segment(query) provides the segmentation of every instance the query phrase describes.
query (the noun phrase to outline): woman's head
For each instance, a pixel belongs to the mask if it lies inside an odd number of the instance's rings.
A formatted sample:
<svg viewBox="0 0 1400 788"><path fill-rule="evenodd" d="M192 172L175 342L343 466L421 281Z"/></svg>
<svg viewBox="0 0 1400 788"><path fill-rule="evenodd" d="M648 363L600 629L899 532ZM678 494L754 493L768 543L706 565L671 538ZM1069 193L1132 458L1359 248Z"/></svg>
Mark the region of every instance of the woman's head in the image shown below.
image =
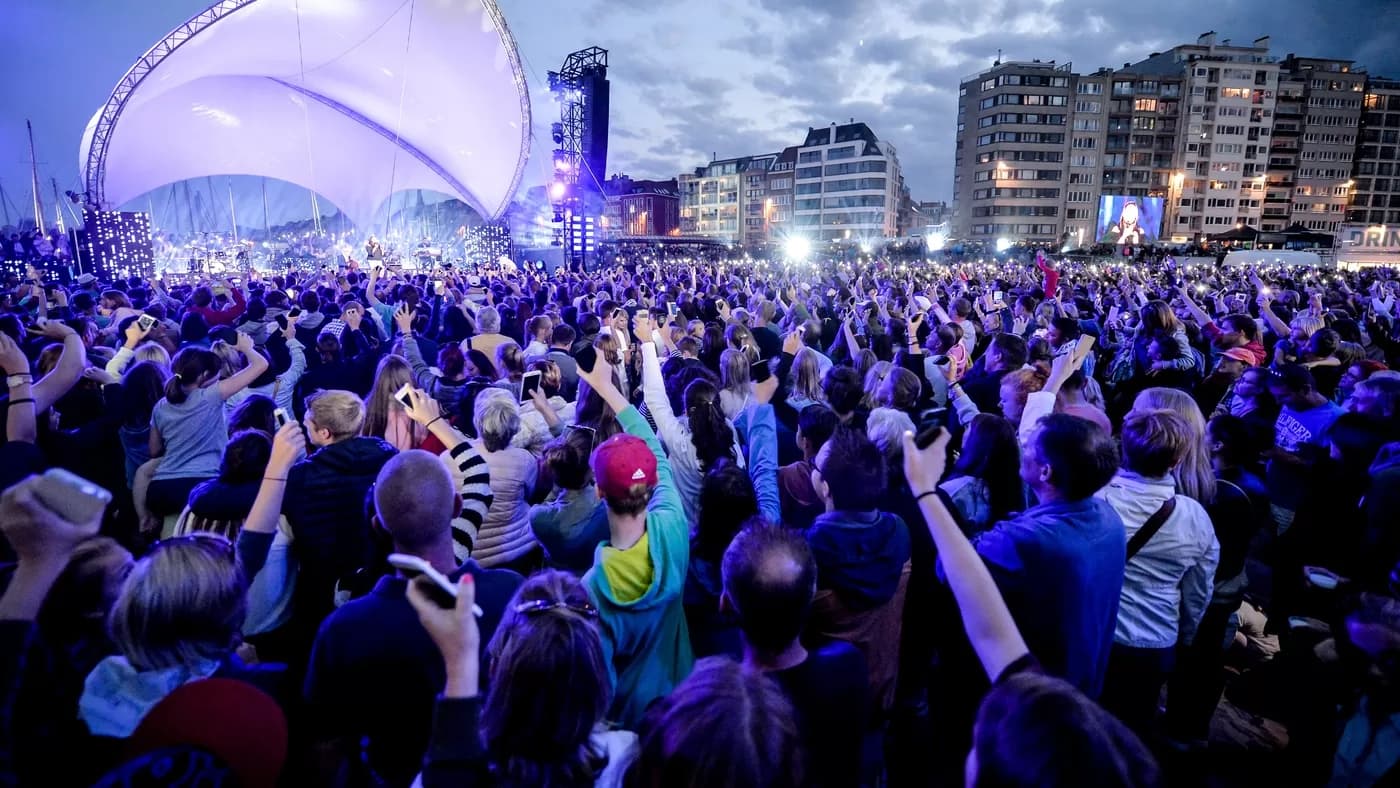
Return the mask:
<svg viewBox="0 0 1400 788"><path fill-rule="evenodd" d="M748 328L741 324L736 323L728 326L725 332L726 344L729 349L737 350L746 354L751 362L759 361L757 342Z"/></svg>
<svg viewBox="0 0 1400 788"><path fill-rule="evenodd" d="M729 788L792 788L806 784L802 743L793 708L776 683L764 675L721 656L700 660L691 674L672 693L652 704L639 733L638 756L627 776L627 786L725 786Z"/></svg>
<svg viewBox="0 0 1400 788"><path fill-rule="evenodd" d="M1181 417L1185 422L1189 431L1188 447L1184 456L1173 472L1180 493L1195 499L1203 505L1209 505L1215 498L1216 485L1213 467L1205 437L1205 419L1191 395L1177 389L1161 387L1153 387L1141 391L1133 402L1132 411L1168 410Z"/></svg>
<svg viewBox="0 0 1400 788"><path fill-rule="evenodd" d="M161 541L132 568L110 613L109 633L116 648L138 672L191 665L199 661L221 659L236 646L244 623L246 586L233 546L226 538L200 533Z"/></svg>
<svg viewBox="0 0 1400 788"><path fill-rule="evenodd" d="M473 420L477 432L487 451L501 451L508 448L520 428L521 423L518 406L510 393L501 389L490 388L479 393L474 403Z"/></svg>
<svg viewBox="0 0 1400 788"><path fill-rule="evenodd" d="M469 348L465 353L464 374L470 377L485 377L493 381L498 379L499 375L494 363L484 352Z"/></svg>
<svg viewBox="0 0 1400 788"><path fill-rule="evenodd" d="M403 405L393 396L406 385L413 385L414 381L412 370L407 360L401 356L391 354L383 357L379 362L366 404L366 416L360 431L362 435L384 438L387 433L391 413L403 410Z"/></svg>
<svg viewBox="0 0 1400 788"><path fill-rule="evenodd" d="M914 373L901 367L892 367L875 395L875 404L880 407L890 408L909 413L916 411L921 392L919 377Z"/></svg>
<svg viewBox="0 0 1400 788"><path fill-rule="evenodd" d="M341 390L330 390L313 393L306 400L306 409L303 422L311 443L318 447L328 446L354 437L359 434L365 418L365 409L363 401L353 393Z"/></svg>
<svg viewBox="0 0 1400 788"><path fill-rule="evenodd" d="M171 356L164 346L156 342L145 342L137 347L133 355L134 362L140 362L144 361L154 363L166 370L167 374L171 366Z"/></svg>
<svg viewBox="0 0 1400 788"><path fill-rule="evenodd" d="M586 487L590 479L590 467L589 463L596 435L595 431L589 428L575 426L548 444L544 449L543 461L558 488L569 490L580 490Z"/></svg>
<svg viewBox="0 0 1400 788"><path fill-rule="evenodd" d="M876 395L892 368L891 361L877 361L867 371L863 380L863 390L864 394L862 402L863 406L869 408L875 407L877 400Z"/></svg>
<svg viewBox="0 0 1400 788"><path fill-rule="evenodd" d="M172 375L165 384L165 396L173 405L185 402L191 392L217 381L222 365L221 358L211 351L195 347L187 347L176 354L171 366Z"/></svg>
<svg viewBox="0 0 1400 788"><path fill-rule="evenodd" d="M317 342L317 351L322 363L327 365L336 363L341 360L342 347L340 340L336 335L329 332L323 332L318 335Z"/></svg>
<svg viewBox="0 0 1400 788"><path fill-rule="evenodd" d="M455 344L448 343L442 346L438 353L437 364L442 373L443 378L449 381L459 381L465 376L465 357L460 347Z"/></svg>
<svg viewBox="0 0 1400 788"><path fill-rule="evenodd" d="M756 494L749 474L735 463L722 460L706 473L702 482L699 500L700 508L695 528L693 552L696 556L716 563L721 560L729 544L745 522L759 514Z"/></svg>
<svg viewBox="0 0 1400 788"><path fill-rule="evenodd" d="M1015 423L1004 417L979 413L973 417L963 437L962 451L952 471L954 477L973 477L981 480L989 487L993 521L1003 519L1011 513L1022 510L1025 505L1025 495L1019 473L1021 454Z"/></svg>
<svg viewBox="0 0 1400 788"><path fill-rule="evenodd" d="M490 688L481 713L481 733L493 771L502 785L591 785L605 758L590 745L590 735L607 713L612 694L609 670L597 626L597 613L579 579L565 572L547 569L528 578L507 605L501 621L487 648L492 660Z"/></svg>
<svg viewBox="0 0 1400 788"><path fill-rule="evenodd" d="M1029 395L1041 391L1049 378L1042 370L1022 368L1008 373L1002 379L999 391L999 402L1004 416L1013 423L1020 422Z"/></svg>
<svg viewBox="0 0 1400 788"><path fill-rule="evenodd" d="M229 430L231 434L244 430L258 430L271 435L275 434L277 427L274 415L277 406L274 400L264 395L252 394L238 404L229 417Z"/></svg>
<svg viewBox="0 0 1400 788"><path fill-rule="evenodd" d="M1173 334L1180 328L1180 324L1170 306L1167 302L1160 300L1152 300L1142 307L1140 311L1140 323L1139 330L1149 335L1160 333Z"/></svg>
<svg viewBox="0 0 1400 788"><path fill-rule="evenodd" d="M816 402L824 402L825 398L822 388L822 372L818 351L804 347L798 353L793 364L793 374L795 378L793 394L799 398Z"/></svg>
<svg viewBox="0 0 1400 788"><path fill-rule="evenodd" d="M617 366L622 364L621 346L614 334L600 334L594 339L593 344L598 356L609 365Z"/></svg>
<svg viewBox="0 0 1400 788"><path fill-rule="evenodd" d="M750 360L748 354L740 350L728 349L721 354L720 364L721 378L723 388L730 391L747 394L750 377Z"/></svg>
<svg viewBox="0 0 1400 788"><path fill-rule="evenodd" d="M165 387L169 373L167 369L152 363L143 361L135 364L127 370L122 380L127 406L127 427L143 427L149 425L151 414L155 406L165 395Z"/></svg>
<svg viewBox="0 0 1400 788"><path fill-rule="evenodd" d="M506 342L498 346L496 350L497 367L503 378L513 381L520 381L524 372L524 354L522 348L514 342Z"/></svg>
<svg viewBox="0 0 1400 788"><path fill-rule="evenodd" d="M968 755L965 784L971 788L1041 788L1045 786L1101 786L1105 788L1146 788L1163 784L1162 776L1152 755L1128 728L1064 680L1035 673L1018 673L997 684L981 703L973 731L973 749Z"/></svg>
<svg viewBox="0 0 1400 788"><path fill-rule="evenodd" d="M231 377L248 364L247 360L242 352L235 347L222 340L217 340L212 343L210 350L220 359L219 379L226 379Z"/></svg>
<svg viewBox="0 0 1400 788"><path fill-rule="evenodd" d="M690 383L684 391L683 402L691 433L691 437L702 469L707 469L720 459L735 460L732 429L726 420L720 407L717 388L709 380L699 379Z"/></svg>
<svg viewBox="0 0 1400 788"><path fill-rule="evenodd" d="M127 294L118 290L106 290L101 294L99 302L102 307L109 310L113 310L125 308L129 310L132 306Z"/></svg>

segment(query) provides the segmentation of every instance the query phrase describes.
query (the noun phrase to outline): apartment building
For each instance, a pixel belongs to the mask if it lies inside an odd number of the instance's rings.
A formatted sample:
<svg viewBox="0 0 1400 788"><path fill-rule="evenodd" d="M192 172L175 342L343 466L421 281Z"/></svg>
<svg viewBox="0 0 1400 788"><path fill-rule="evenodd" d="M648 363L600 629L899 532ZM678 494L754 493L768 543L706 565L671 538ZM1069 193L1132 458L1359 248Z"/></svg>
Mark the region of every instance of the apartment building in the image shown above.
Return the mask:
<svg viewBox="0 0 1400 788"><path fill-rule="evenodd" d="M1276 109L1270 157L1269 184L1261 230L1274 232L1292 224L1300 224L1311 230L1338 233L1344 220L1354 181L1352 176L1367 75L1348 60L1297 57L1291 54L1281 62L1279 97ZM1280 205L1276 200L1287 192L1288 204ZM1291 190L1285 176L1292 173Z"/></svg>
<svg viewBox="0 0 1400 788"><path fill-rule="evenodd" d="M678 181L635 180L625 175L614 175L603 184L605 204L604 219L600 227L600 234L605 240L626 237L671 235L680 233Z"/></svg>
<svg viewBox="0 0 1400 788"><path fill-rule="evenodd" d="M1107 149L1111 107L1112 72L1106 68L1092 74L1075 77L1068 159L1069 167L1065 201L1063 237L1068 244L1076 248L1094 244L1096 238L1096 220L1105 178L1105 169L1109 156Z"/></svg>
<svg viewBox="0 0 1400 788"><path fill-rule="evenodd" d="M889 142L880 140L865 123L850 123L810 129L804 142L797 148L794 175L793 220L790 232L818 240L875 240L897 236L902 177L896 150Z"/></svg>
<svg viewBox="0 0 1400 788"><path fill-rule="evenodd" d="M773 162L768 171L767 183L763 214L765 218L764 241L774 243L786 237L792 227L795 184L794 180L798 149L796 145L784 149Z"/></svg>
<svg viewBox="0 0 1400 788"><path fill-rule="evenodd" d="M732 243L741 243L744 228L742 200L745 171L751 157L741 157L714 161L689 173L682 173L679 177L681 234L704 237Z"/></svg>
<svg viewBox="0 0 1400 788"><path fill-rule="evenodd" d="M1075 78L1071 64L1035 61L999 63L960 82L954 169L953 233L955 237L989 242L1002 238L1048 243L1058 242L1063 237Z"/></svg>
<svg viewBox="0 0 1400 788"><path fill-rule="evenodd" d="M1347 217L1349 223L1372 225L1400 225L1400 80L1372 77L1366 86L1359 129L1359 138L1352 175L1351 199Z"/></svg>

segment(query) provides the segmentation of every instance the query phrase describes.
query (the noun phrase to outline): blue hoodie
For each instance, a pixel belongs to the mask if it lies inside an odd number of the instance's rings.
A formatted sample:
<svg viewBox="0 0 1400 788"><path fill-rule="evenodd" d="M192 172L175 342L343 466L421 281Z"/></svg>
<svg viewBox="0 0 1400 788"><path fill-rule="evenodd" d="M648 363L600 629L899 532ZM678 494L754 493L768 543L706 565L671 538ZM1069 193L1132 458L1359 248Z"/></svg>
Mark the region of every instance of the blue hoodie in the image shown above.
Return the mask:
<svg viewBox="0 0 1400 788"><path fill-rule="evenodd" d="M905 563L910 560L911 544L907 526L899 516L886 512L829 511L817 516L805 534L817 564L819 588L833 590L844 605L856 611L873 609L887 602L897 591Z"/></svg>

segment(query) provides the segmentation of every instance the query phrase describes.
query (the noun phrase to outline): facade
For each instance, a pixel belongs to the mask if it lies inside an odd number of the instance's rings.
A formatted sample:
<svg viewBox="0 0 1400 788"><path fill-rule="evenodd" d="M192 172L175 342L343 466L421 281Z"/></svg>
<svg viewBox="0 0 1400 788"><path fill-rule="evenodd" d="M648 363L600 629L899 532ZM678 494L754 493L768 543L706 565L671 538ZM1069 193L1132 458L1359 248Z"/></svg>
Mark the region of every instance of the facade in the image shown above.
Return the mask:
<svg viewBox="0 0 1400 788"><path fill-rule="evenodd" d="M790 232L818 240L874 240L897 237L902 177L896 151L890 143L879 140L865 123L851 123L810 129L803 144L797 148L794 175L793 222Z"/></svg>
<svg viewBox="0 0 1400 788"><path fill-rule="evenodd" d="M1077 75L1069 64L1046 62L1001 62L960 82L951 237L986 242L1002 239L1084 246L1096 240L1103 197L1160 201L1161 240L1175 243L1195 241L1243 224L1273 233L1293 224L1334 234L1344 222L1400 222L1400 81L1370 78L1347 60L1270 55L1267 36L1239 46L1210 32L1189 43L1118 68Z"/></svg>
<svg viewBox="0 0 1400 788"><path fill-rule="evenodd" d="M1276 111L1273 142L1275 146L1292 139L1296 157L1286 223L1272 203L1266 203L1261 231L1278 231L1292 224L1300 224L1311 230L1335 234L1341 229L1354 183L1352 175L1366 85L1366 72L1353 68L1353 61L1297 57L1290 54L1281 64L1279 105ZM1275 178L1274 157L1287 160L1290 149L1283 147L1270 150L1269 196L1282 192L1283 178ZM1285 101L1290 114L1284 115ZM1284 84L1289 87L1284 99Z"/></svg>
<svg viewBox="0 0 1400 788"><path fill-rule="evenodd" d="M1347 213L1347 221L1355 224L1400 226L1400 80L1372 77L1365 90L1359 129L1359 137L1353 169L1350 207Z"/></svg>
<svg viewBox="0 0 1400 788"><path fill-rule="evenodd" d="M634 180L624 175L615 175L604 184L605 204L604 221L600 234L605 240L621 237L678 235L680 231L680 201L677 181Z"/></svg>
<svg viewBox="0 0 1400 788"><path fill-rule="evenodd" d="M1008 238L1047 243L1057 242L1063 234L1069 167L1071 117L1076 77L1070 64L1034 61L1000 63L987 70L963 80L960 85L954 175L953 234L959 238L986 241Z"/></svg>
<svg viewBox="0 0 1400 788"><path fill-rule="evenodd" d="M794 176L797 158L797 146L790 146L777 155L768 172L766 197L763 210L766 221L764 232L765 240L770 243L779 242L789 234L793 222Z"/></svg>
<svg viewBox="0 0 1400 788"><path fill-rule="evenodd" d="M743 192L743 170L748 163L746 158L711 161L709 165L697 168L691 173L684 173L679 176L681 234L711 238L729 243L740 243L743 225L741 199Z"/></svg>

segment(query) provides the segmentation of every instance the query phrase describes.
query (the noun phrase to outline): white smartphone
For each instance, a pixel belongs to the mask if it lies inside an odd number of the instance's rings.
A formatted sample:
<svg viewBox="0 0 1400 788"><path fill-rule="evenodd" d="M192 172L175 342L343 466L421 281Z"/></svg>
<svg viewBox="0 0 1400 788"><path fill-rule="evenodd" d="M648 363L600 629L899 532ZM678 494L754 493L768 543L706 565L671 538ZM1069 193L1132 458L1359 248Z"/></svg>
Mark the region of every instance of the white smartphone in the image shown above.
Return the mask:
<svg viewBox="0 0 1400 788"><path fill-rule="evenodd" d="M401 388L397 390L393 396L398 401L406 408L412 408L412 400L410 394L412 388L412 384L404 384Z"/></svg>
<svg viewBox="0 0 1400 788"><path fill-rule="evenodd" d="M273 411L273 416L276 428L279 430L291 421L286 411L282 408L278 407Z"/></svg>
<svg viewBox="0 0 1400 788"><path fill-rule="evenodd" d="M395 553L388 556L387 562L412 582L421 575L431 581L433 590L430 595L435 603L444 608L456 607L457 589L454 583L424 560L416 556ZM485 613L479 605L473 604L473 614L480 619Z"/></svg>
<svg viewBox="0 0 1400 788"><path fill-rule="evenodd" d="M532 402L531 393L535 390L540 388L542 379L542 372L538 370L532 370L524 373L522 379L520 400L521 404Z"/></svg>
<svg viewBox="0 0 1400 788"><path fill-rule="evenodd" d="M86 523L99 516L112 500L112 494L106 489L71 472L58 468L52 468L39 477L35 490L35 495L43 505L69 522L77 524Z"/></svg>
<svg viewBox="0 0 1400 788"><path fill-rule="evenodd" d="M153 316L147 314L143 314L138 317L137 323L141 330L149 332L153 328L157 321Z"/></svg>
<svg viewBox="0 0 1400 788"><path fill-rule="evenodd" d="M444 280L435 280L435 291L437 295L444 295L446 291L446 285Z"/></svg>

